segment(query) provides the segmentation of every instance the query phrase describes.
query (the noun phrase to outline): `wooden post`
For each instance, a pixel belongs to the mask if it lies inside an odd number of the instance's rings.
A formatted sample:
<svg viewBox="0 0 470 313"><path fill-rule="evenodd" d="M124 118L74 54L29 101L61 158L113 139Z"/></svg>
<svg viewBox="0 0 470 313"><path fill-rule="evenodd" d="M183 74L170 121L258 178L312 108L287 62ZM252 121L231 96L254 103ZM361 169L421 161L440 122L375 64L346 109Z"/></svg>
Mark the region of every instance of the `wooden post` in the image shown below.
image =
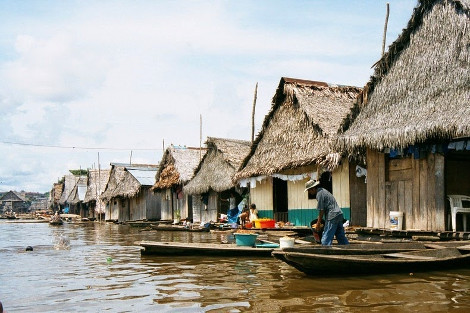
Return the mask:
<svg viewBox="0 0 470 313"><path fill-rule="evenodd" d="M382 56L384 55L386 40L386 35L388 22L389 14L389 3L387 3L386 6L386 17L385 21L383 37L382 48Z"/></svg>
<svg viewBox="0 0 470 313"><path fill-rule="evenodd" d="M254 140L255 122L255 108L257 99L257 95L258 83L256 83L256 87L255 88L253 104L252 109L252 130L251 139L253 145Z"/></svg>
<svg viewBox="0 0 470 313"><path fill-rule="evenodd" d="M200 162L202 158L202 114L200 114L200 150L199 148L200 154Z"/></svg>

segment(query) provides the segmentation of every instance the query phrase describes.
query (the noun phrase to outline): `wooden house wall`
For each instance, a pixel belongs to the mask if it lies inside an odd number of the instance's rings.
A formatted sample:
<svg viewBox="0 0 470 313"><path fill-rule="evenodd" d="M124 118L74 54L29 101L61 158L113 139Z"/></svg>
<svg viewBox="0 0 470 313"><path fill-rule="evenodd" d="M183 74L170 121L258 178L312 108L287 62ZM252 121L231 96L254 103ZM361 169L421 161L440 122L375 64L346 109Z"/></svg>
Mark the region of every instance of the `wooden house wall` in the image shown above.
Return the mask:
<svg viewBox="0 0 470 313"><path fill-rule="evenodd" d="M212 220L213 221L217 221L217 217L220 210L220 197L218 193L212 190L210 190L206 215L204 221L208 222L208 221Z"/></svg>
<svg viewBox="0 0 470 313"><path fill-rule="evenodd" d="M289 222L297 226L308 226L313 219L317 218L318 214L316 211L317 201L314 199L308 199L308 194L305 190L305 183L310 179L306 177L306 179L298 181L287 181L288 199L288 218Z"/></svg>
<svg viewBox="0 0 470 313"><path fill-rule="evenodd" d="M382 153L375 151L367 150L367 227L388 228L390 211L399 211L404 213L403 228L439 231L445 230L445 219L444 170L444 156L430 153L424 158L416 159L409 157L398 159L389 159Z"/></svg>
<svg viewBox="0 0 470 313"><path fill-rule="evenodd" d="M171 220L173 219L172 206L172 193L171 189L165 189L160 192L161 194L161 219L164 220Z"/></svg>
<svg viewBox="0 0 470 313"><path fill-rule="evenodd" d="M199 194L192 195L192 197L193 215L192 218L194 223L200 223L201 221L201 213L205 210L205 206L203 202L202 201L201 196L200 194Z"/></svg>
<svg viewBox="0 0 470 313"><path fill-rule="evenodd" d="M105 219L108 221L108 220L112 221L119 220L120 207L120 203L119 199L112 198L108 203L108 207L107 207Z"/></svg>
<svg viewBox="0 0 470 313"><path fill-rule="evenodd" d="M298 181L288 181L288 215L289 221L295 225L308 226L310 222L318 217L317 202L315 199L308 199L308 194L305 190L305 184L310 178L305 178L304 180ZM351 212L350 207L349 163L346 161L332 172L333 194L342 210L346 219L350 219ZM311 167L307 170L302 168L301 172L311 172L316 171L316 168Z"/></svg>
<svg viewBox="0 0 470 313"><path fill-rule="evenodd" d="M349 162L346 160L340 165L332 172L332 193L336 200L340 208L350 208L349 179Z"/></svg>
<svg viewBox="0 0 470 313"><path fill-rule="evenodd" d="M367 190L366 177L363 176L359 177L356 176L356 166L357 164L353 162L349 166L349 190L351 218L350 219L350 225L359 226L367 226ZM362 167L366 167L363 164Z"/></svg>
<svg viewBox="0 0 470 313"><path fill-rule="evenodd" d="M189 196L185 195L184 195L180 198L178 198L176 192L174 195L174 199L176 199L176 208L179 210L181 219L186 219L188 216L187 197ZM174 211L174 218L176 218L176 211Z"/></svg>
<svg viewBox="0 0 470 313"><path fill-rule="evenodd" d="M272 179L265 179L260 182L257 182L255 188L250 188L250 199L251 203L255 203L259 213L259 218L268 217L273 218L273 188Z"/></svg>
<svg viewBox="0 0 470 313"><path fill-rule="evenodd" d="M160 207L160 195L149 190L149 188L145 187L134 197L129 199L130 207L130 221L143 220L155 220L160 219L161 214Z"/></svg>
<svg viewBox="0 0 470 313"><path fill-rule="evenodd" d="M308 199L308 195L305 191L305 183L310 179L308 178L298 181L287 181L288 220L295 225L302 226L308 226L312 220L318 218L317 203L316 199ZM339 205L342 209L346 219L351 219L350 175L350 170L348 161L347 160L332 173L333 193ZM266 179L257 183L255 188L250 189L251 202L256 204L261 217L273 217L273 187L271 179ZM316 172L316 165L287 171L281 173L287 175L295 175L305 173ZM365 185L363 188L362 198L363 196L362 205L364 211L365 209Z"/></svg>
<svg viewBox="0 0 470 313"><path fill-rule="evenodd" d="M201 200L199 195L199 200L200 204L199 205L200 210L198 222L207 222L211 221L215 222L218 221L219 205L220 201L220 197L218 193L213 190L209 191L208 201L208 205L206 206ZM193 208L195 208L195 206L193 203ZM193 200L194 202L194 198L193 196Z"/></svg>
<svg viewBox="0 0 470 313"><path fill-rule="evenodd" d="M306 178L306 179L298 181L287 181L288 189L288 207L291 211L291 209L307 209L312 207L316 207L316 200L308 200L308 193L304 191L305 189L305 183L310 179Z"/></svg>
<svg viewBox="0 0 470 313"><path fill-rule="evenodd" d="M131 221L142 220L146 218L145 212L144 201L144 196L142 193L138 193L137 195L129 199L129 203L130 207L129 212L130 210L130 215L129 220Z"/></svg>
<svg viewBox="0 0 470 313"><path fill-rule="evenodd" d="M161 194L152 192L149 188L145 188L143 191L146 195L146 219L151 220L160 220L161 218Z"/></svg>
<svg viewBox="0 0 470 313"><path fill-rule="evenodd" d="M118 221L121 222L125 222L130 221L130 200L126 198L124 199L117 199L116 202L120 204L119 207L119 214Z"/></svg>

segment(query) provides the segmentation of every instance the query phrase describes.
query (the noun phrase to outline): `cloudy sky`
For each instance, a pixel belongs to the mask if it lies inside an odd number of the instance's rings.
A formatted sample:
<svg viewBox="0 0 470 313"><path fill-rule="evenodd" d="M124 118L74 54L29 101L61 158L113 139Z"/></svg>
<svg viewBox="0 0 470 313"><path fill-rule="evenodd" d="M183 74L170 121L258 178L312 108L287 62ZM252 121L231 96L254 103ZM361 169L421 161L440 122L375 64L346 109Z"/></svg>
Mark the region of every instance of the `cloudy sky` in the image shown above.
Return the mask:
<svg viewBox="0 0 470 313"><path fill-rule="evenodd" d="M260 129L281 76L363 87L372 73L371 66L380 58L387 1L377 0L327 0L283 1L271 0L249 1L241 0L219 1L32 1L0 0L0 191L17 190L45 192L70 169L96 168L100 159L101 168L109 168L110 162L156 163L160 161L164 144L200 146L200 115L202 115L202 139L208 136L249 140L251 135L251 113L255 84L259 84L256 111L256 132ZM387 46L395 40L406 25L416 4L414 0L391 1L387 38Z"/></svg>

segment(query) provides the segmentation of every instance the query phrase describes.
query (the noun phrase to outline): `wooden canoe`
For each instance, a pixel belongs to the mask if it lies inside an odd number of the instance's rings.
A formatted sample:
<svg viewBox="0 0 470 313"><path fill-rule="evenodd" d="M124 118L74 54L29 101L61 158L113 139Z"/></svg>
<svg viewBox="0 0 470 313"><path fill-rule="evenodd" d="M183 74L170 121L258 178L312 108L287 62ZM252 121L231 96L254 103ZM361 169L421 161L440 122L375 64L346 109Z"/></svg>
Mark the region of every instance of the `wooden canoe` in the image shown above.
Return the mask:
<svg viewBox="0 0 470 313"><path fill-rule="evenodd" d="M276 249L269 246L259 247L237 246L236 244L200 243L163 242L143 241L139 243L142 248L141 254L145 255L172 256L215 256L238 257L271 257L271 253Z"/></svg>
<svg viewBox="0 0 470 313"><path fill-rule="evenodd" d="M195 232L209 232L210 230L209 228L199 227L189 228L184 226L178 225L169 225L159 224L157 225L152 225L150 226L152 230L165 231L176 231Z"/></svg>
<svg viewBox="0 0 470 313"><path fill-rule="evenodd" d="M300 245L296 245L290 248L284 248L282 251L289 252L321 254L332 255L363 255L389 253L413 251L426 248L426 244L419 242L401 242L399 243L353 243L349 245L336 245L332 246L310 245L306 244Z"/></svg>
<svg viewBox="0 0 470 313"><path fill-rule="evenodd" d="M309 275L323 275L327 276L344 275L369 274L388 273L396 273L405 272L410 273L422 271L440 270L463 267L470 267L470 250L467 246L461 248L421 249L413 251L393 253L367 254L326 254L278 251L273 251L272 255L276 258L288 264Z"/></svg>

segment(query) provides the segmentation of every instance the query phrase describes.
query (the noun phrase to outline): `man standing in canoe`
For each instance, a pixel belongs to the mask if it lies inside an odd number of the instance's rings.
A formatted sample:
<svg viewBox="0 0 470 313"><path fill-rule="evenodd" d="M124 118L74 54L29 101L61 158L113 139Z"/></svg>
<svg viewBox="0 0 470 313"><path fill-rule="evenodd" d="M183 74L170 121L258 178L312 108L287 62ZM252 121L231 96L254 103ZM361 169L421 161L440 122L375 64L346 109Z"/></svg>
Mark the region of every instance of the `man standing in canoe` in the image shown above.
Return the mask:
<svg viewBox="0 0 470 313"><path fill-rule="evenodd" d="M315 197L318 203L317 208L319 210L319 214L315 228L317 232L320 231L322 218L325 218L325 225L320 243L325 246L330 246L335 235L339 245L347 245L349 242L345 235L343 224L343 213L332 194L327 189L323 188L320 181L310 180L305 184L305 191L308 191L309 196Z"/></svg>

